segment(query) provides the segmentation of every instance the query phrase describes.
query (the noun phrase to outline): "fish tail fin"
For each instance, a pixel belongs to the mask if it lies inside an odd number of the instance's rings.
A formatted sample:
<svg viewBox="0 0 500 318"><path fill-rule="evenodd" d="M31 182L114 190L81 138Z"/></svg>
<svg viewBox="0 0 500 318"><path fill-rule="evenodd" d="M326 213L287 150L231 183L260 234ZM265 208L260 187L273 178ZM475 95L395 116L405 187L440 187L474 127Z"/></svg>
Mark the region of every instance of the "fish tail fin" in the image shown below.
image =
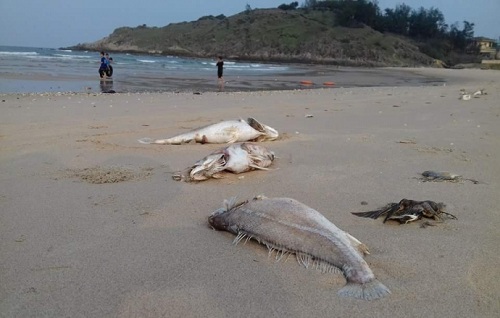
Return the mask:
<svg viewBox="0 0 500 318"><path fill-rule="evenodd" d="M376 279L364 284L361 284L353 282L348 282L343 288L338 291L338 294L343 297L351 297L359 299L368 300L373 300L377 299L382 298L391 293L389 289L384 285Z"/></svg>
<svg viewBox="0 0 500 318"><path fill-rule="evenodd" d="M144 138L138 139L138 142L144 144L151 144L155 141L151 138L146 137Z"/></svg>
<svg viewBox="0 0 500 318"><path fill-rule="evenodd" d="M138 139L138 142L142 144L159 144L164 143L160 141L162 140L157 140L150 138L146 137L144 138Z"/></svg>
<svg viewBox="0 0 500 318"><path fill-rule="evenodd" d="M357 217L362 217L376 219L386 211L383 210L374 210L376 211L360 212L350 212L354 215L359 216Z"/></svg>
<svg viewBox="0 0 500 318"><path fill-rule="evenodd" d="M155 139L157 140L150 138L146 137L144 138L138 139L138 142L144 144L169 144L168 140L164 139Z"/></svg>

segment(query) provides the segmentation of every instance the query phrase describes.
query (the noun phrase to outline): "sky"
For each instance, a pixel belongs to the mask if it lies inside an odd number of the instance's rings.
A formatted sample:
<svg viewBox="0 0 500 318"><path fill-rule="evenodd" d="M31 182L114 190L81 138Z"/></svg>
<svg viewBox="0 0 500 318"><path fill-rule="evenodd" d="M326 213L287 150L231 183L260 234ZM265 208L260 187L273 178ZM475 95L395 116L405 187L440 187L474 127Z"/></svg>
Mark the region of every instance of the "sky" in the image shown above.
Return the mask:
<svg viewBox="0 0 500 318"><path fill-rule="evenodd" d="M244 11L248 3L251 8L275 8L281 4L294 2L279 0L217 0L213 1L201 0L109 0L105 1L99 0L0 0L0 45L56 48L97 41L112 33L114 29L124 26L133 27L143 24L160 27L173 23L196 20L202 16L223 14L229 16ZM448 25L466 20L475 24L475 36L484 36L495 39L500 38L500 0L378 0L380 9L393 8L398 4L405 3L414 9L435 7L443 13ZM305 0L299 0L299 5L303 4ZM461 23L459 29L463 28Z"/></svg>

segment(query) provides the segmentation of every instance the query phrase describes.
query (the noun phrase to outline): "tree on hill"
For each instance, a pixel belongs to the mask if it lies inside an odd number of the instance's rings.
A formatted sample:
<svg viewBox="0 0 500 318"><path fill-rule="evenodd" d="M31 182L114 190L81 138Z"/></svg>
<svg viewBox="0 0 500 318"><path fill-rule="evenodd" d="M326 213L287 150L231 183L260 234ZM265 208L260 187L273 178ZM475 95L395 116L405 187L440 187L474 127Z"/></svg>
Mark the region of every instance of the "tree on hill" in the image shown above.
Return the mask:
<svg viewBox="0 0 500 318"><path fill-rule="evenodd" d="M413 10L409 18L409 27L408 34L410 37L426 39L427 38L432 38L441 36L445 34L448 26L446 25L444 16L439 9L433 8L427 10L422 7L417 10Z"/></svg>
<svg viewBox="0 0 500 318"><path fill-rule="evenodd" d="M455 23L451 26L448 34L452 45L452 49L458 50L464 53L469 46L474 36L474 24L467 21L463 21L463 29L459 31L458 24L459 23Z"/></svg>
<svg viewBox="0 0 500 318"><path fill-rule="evenodd" d="M382 24L382 29L387 31L393 33L399 34L407 36L409 31L409 24L411 12L411 7L405 4L397 4L394 10L389 8L385 9L384 21Z"/></svg>
<svg viewBox="0 0 500 318"><path fill-rule="evenodd" d="M428 9L421 7L416 10L405 4L398 4L394 9L386 8L382 14L376 0L306 0L302 7L307 10L331 11L334 16L337 25L348 27L361 27L365 25L383 33L387 32L410 37L417 42L422 51L434 58L443 59L453 51L464 53L470 46L474 32L474 24L464 21L464 28L460 30L457 23L449 26L445 23L444 15L439 9L432 7Z"/></svg>
<svg viewBox="0 0 500 318"><path fill-rule="evenodd" d="M299 3L297 2L292 2L289 4L280 4L282 5L278 6L278 9L285 10L296 10L299 5Z"/></svg>

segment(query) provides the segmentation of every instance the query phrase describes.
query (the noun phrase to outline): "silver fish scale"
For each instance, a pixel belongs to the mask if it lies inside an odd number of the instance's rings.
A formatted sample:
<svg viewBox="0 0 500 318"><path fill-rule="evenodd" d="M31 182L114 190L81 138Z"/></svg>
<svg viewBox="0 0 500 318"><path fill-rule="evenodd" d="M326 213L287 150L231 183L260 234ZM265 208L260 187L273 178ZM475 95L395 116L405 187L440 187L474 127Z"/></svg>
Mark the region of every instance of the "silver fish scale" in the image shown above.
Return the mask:
<svg viewBox="0 0 500 318"><path fill-rule="evenodd" d="M209 223L217 229L231 232L237 236L234 242L236 244L244 238L250 237L267 246L271 253L275 249L280 251L281 255L288 252L295 253L299 263L306 267L315 267L323 271L332 271L332 267L340 268L349 283L339 291L340 295L370 300L382 297L391 292L385 286L376 280L372 272L355 245L361 242L357 240L338 228L317 211L293 199L287 198L258 198L239 205L228 205L225 210L215 212L209 219ZM225 226L218 227L218 223Z"/></svg>

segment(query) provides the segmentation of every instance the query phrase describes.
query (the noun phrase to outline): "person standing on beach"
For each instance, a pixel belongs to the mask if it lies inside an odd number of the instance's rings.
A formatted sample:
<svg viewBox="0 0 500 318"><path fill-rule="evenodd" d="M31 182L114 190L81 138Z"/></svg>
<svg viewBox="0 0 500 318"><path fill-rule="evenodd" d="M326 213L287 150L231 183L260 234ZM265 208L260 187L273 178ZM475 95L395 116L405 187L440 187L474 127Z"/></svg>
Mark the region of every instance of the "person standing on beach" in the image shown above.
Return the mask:
<svg viewBox="0 0 500 318"><path fill-rule="evenodd" d="M224 87L223 70L223 66L224 62L223 61L222 56L218 56L218 60L216 64L218 71L217 70L218 79L218 83L219 91L223 91Z"/></svg>
<svg viewBox="0 0 500 318"><path fill-rule="evenodd" d="M106 72L106 76L108 77L112 77L113 73L113 68L111 64L112 64L113 60L113 58L109 56L109 53L106 53L105 56L107 60L107 65L108 67Z"/></svg>
<svg viewBox="0 0 500 318"><path fill-rule="evenodd" d="M103 51L101 51L100 54L101 58L100 59L100 65L99 72L98 70L101 79L105 79L104 78L108 70L108 60L107 60Z"/></svg>

